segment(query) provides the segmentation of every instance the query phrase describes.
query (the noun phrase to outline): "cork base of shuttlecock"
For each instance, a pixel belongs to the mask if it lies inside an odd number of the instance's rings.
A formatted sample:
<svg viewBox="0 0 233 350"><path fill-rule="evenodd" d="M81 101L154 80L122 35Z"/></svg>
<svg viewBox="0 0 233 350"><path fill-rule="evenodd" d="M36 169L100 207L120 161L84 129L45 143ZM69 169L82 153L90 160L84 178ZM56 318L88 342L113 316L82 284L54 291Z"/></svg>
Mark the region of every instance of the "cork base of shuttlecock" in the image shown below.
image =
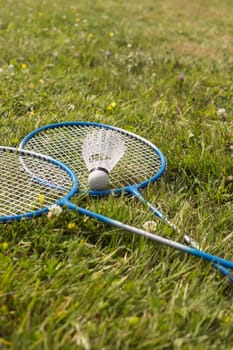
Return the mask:
<svg viewBox="0 0 233 350"><path fill-rule="evenodd" d="M92 190L103 190L107 189L109 177L109 174L107 170L103 168L98 168L91 170L91 171L89 175L88 180L89 185Z"/></svg>

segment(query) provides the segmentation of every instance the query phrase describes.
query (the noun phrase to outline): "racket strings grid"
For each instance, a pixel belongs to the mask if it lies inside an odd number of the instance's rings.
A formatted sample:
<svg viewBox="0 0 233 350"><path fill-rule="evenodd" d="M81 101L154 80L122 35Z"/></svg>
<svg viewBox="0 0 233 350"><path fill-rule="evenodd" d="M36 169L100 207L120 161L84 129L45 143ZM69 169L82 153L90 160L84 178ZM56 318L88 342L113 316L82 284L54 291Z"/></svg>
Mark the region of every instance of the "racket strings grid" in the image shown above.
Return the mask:
<svg viewBox="0 0 233 350"><path fill-rule="evenodd" d="M12 217L31 212L31 213L48 207L61 198L68 194L72 186L72 181L68 174L59 167L59 166L42 159L31 156L22 152L13 151L8 148L0 147L0 170L1 174L0 189L0 219L6 217ZM26 170L30 168L30 172Z"/></svg>

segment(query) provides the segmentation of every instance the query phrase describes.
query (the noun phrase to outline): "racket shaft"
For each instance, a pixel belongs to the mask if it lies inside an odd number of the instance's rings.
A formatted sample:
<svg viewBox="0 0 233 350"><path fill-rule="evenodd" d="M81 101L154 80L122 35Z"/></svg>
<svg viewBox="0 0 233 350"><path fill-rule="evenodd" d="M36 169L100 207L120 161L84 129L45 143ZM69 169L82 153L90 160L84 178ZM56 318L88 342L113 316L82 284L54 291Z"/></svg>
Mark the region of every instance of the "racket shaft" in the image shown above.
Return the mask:
<svg viewBox="0 0 233 350"><path fill-rule="evenodd" d="M143 230L123 223L105 216L88 210L77 206L69 202L65 204L71 209L79 212L80 214L85 215L98 220L106 224L109 224L124 230L140 235L157 242L171 247L189 254L203 259L212 263L218 266L219 264L224 268L228 268L233 270L233 262L224 259L210 254L182 244ZM228 273L224 270L226 275ZM230 271L229 274L230 276Z"/></svg>

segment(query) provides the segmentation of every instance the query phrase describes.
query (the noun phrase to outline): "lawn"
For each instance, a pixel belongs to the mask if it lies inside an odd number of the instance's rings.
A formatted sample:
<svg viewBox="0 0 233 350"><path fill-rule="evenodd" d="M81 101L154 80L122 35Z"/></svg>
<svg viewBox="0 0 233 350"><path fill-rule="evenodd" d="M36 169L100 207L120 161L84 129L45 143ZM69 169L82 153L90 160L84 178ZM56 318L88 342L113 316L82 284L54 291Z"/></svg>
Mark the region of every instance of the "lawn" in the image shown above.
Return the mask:
<svg viewBox="0 0 233 350"><path fill-rule="evenodd" d="M42 0L0 0L0 144L17 147L24 136L36 128L52 123L67 121L89 121L113 125L140 135L158 146L167 157L167 170L160 180L142 192L149 199L180 228L192 235L205 251L232 260L233 242L232 215L233 185L233 19L232 0L172 0L114 0ZM65 208L60 215L50 218L46 216L33 220L1 225L0 248L0 349L25 350L134 350L204 350L208 349L225 350L233 349L233 285L207 262L69 211ZM138 227L143 227L147 221L156 220L156 234L182 242L182 236L157 220L140 202L124 196L98 199L79 196L75 199L82 206Z"/></svg>

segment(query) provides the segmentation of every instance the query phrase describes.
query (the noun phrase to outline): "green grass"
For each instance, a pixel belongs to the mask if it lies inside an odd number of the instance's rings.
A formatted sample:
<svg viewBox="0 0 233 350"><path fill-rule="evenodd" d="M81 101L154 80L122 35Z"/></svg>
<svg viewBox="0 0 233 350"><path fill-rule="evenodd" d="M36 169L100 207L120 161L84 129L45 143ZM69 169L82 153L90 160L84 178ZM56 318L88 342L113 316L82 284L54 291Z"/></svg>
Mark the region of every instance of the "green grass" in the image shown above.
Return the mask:
<svg viewBox="0 0 233 350"><path fill-rule="evenodd" d="M232 260L233 239L232 222L233 107L232 103L233 89L233 17L231 0L198 0L194 2L181 0L105 1L80 0L32 1L0 0L0 144L16 146L27 133L38 127L54 122L81 120L108 123L137 133L158 145L167 157L168 165L166 173L160 181L145 191L145 195L167 214L173 222L191 234L209 252ZM84 350L171 349L178 350L201 349L233 350L232 285L207 263L165 247L64 210L61 215L50 220L46 217L35 220L1 226L0 249L0 349L28 350L75 349ZM80 198L80 204L141 228L145 221L152 220L151 214L138 203L129 198L90 200ZM158 222L157 233L181 241L177 234ZM109 108L113 101L117 105Z"/></svg>

